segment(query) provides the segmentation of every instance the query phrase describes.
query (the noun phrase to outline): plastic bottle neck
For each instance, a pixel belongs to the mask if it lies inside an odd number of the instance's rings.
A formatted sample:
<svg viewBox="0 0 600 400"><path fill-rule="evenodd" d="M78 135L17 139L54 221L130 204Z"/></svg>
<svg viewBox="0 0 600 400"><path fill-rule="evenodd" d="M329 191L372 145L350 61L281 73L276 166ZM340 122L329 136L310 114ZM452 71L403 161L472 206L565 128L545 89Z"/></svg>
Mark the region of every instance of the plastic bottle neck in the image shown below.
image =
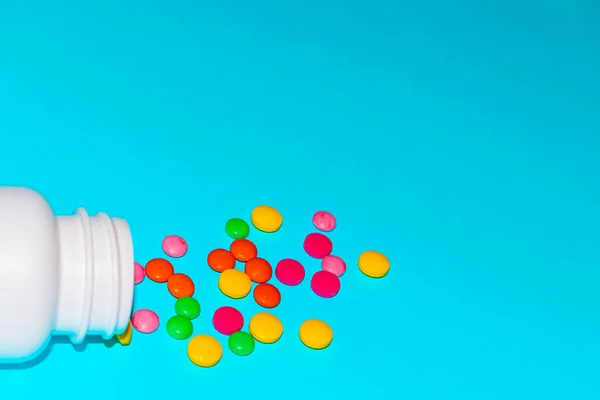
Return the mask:
<svg viewBox="0 0 600 400"><path fill-rule="evenodd" d="M57 234L59 249L59 268L60 274L58 304L55 326L55 334L68 334L74 344L81 343L87 335L101 335L106 339L124 331L129 321L133 300L133 285L134 265L132 240L127 222L119 218L111 218L102 212L93 217L89 217L85 210L80 208L71 216L60 216L56 218Z"/></svg>

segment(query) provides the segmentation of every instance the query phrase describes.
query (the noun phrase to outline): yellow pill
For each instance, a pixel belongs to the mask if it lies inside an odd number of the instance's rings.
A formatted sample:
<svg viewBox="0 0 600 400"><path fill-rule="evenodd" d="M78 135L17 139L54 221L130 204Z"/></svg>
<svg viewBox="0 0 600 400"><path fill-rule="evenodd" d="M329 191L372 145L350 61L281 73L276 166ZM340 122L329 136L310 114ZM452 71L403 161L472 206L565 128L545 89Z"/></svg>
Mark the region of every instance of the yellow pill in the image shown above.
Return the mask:
<svg viewBox="0 0 600 400"><path fill-rule="evenodd" d="M275 208L264 205L255 207L251 214L251 221L254 226L259 230L264 232L271 233L279 230L281 226L283 221L282 216Z"/></svg>
<svg viewBox="0 0 600 400"><path fill-rule="evenodd" d="M373 250L369 250L364 252L359 256L358 265L359 269L366 275L370 277L376 278L380 278L385 276L388 272L390 268L390 261L386 256L379 252Z"/></svg>
<svg viewBox="0 0 600 400"><path fill-rule="evenodd" d="M333 332L330 326L321 320L311 319L311 320L304 321L300 327L299 334L300 339L307 347L318 350L328 347L332 341L333 337Z"/></svg>
<svg viewBox="0 0 600 400"><path fill-rule="evenodd" d="M222 356L222 348L219 342L214 337L207 335L197 335L188 342L187 353L190 360L195 364L201 367L211 367L217 364L220 360Z"/></svg>
<svg viewBox="0 0 600 400"><path fill-rule="evenodd" d="M119 334L116 335L116 338L121 345L126 346L130 344L132 336L132 327L131 322L129 322L126 329L123 333Z"/></svg>
<svg viewBox="0 0 600 400"><path fill-rule="evenodd" d="M219 277L218 286L222 293L229 297L236 299L242 298L248 295L252 287L251 279L242 271L234 269L228 269L223 271Z"/></svg>
<svg viewBox="0 0 600 400"><path fill-rule="evenodd" d="M249 324L249 330L252 336L258 341L262 343L269 344L274 343L279 340L283 332L283 326L280 320L275 316L266 312L261 312L252 317Z"/></svg>

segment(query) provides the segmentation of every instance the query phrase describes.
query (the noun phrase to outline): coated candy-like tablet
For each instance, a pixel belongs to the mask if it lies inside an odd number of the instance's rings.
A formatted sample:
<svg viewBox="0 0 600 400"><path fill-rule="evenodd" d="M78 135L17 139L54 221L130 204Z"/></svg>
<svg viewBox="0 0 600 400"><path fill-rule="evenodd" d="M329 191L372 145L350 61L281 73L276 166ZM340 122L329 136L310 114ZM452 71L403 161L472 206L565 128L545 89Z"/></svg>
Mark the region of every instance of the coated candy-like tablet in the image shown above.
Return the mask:
<svg viewBox="0 0 600 400"><path fill-rule="evenodd" d="M153 311L148 309L140 309L135 312L132 317L131 322L134 328L139 332L147 334L156 331L159 325L159 318L157 314Z"/></svg>
<svg viewBox="0 0 600 400"><path fill-rule="evenodd" d="M188 245L186 241L181 237L177 235L168 235L163 239L162 244L162 248L165 253L170 256L176 258L182 257L187 253L188 249Z"/></svg>
<svg viewBox="0 0 600 400"><path fill-rule="evenodd" d="M336 226L336 218L330 213L326 211L317 211L313 216L312 222L316 228L322 231L328 232L333 230Z"/></svg>
<svg viewBox="0 0 600 400"><path fill-rule="evenodd" d="M167 321L166 328L169 335L175 339L179 340L183 340L188 338L192 335L193 331L193 326L192 322L188 319L182 316L177 315L172 317Z"/></svg>
<svg viewBox="0 0 600 400"><path fill-rule="evenodd" d="M294 286L300 284L303 280L305 276L305 270L303 266L298 261L291 259L283 259L279 261L276 267L275 274L278 280L282 283L289 286Z"/></svg>
<svg viewBox="0 0 600 400"><path fill-rule="evenodd" d="M267 308L273 308L280 304L281 299L281 295L279 290L274 285L267 283L261 283L254 288L253 296L256 302L261 306Z"/></svg>
<svg viewBox="0 0 600 400"><path fill-rule="evenodd" d="M234 255L235 259L242 262L246 262L251 259L257 257L257 249L255 245L250 241L246 239L236 239L231 243L230 248L230 252Z"/></svg>
<svg viewBox="0 0 600 400"><path fill-rule="evenodd" d="M254 282L258 283L262 283L266 282L270 280L272 276L272 268L269 262L262 258L256 257L247 261L245 265L245 272L250 278Z"/></svg>
<svg viewBox="0 0 600 400"><path fill-rule="evenodd" d="M145 269L146 276L153 281L161 283L167 282L171 275L173 275L174 271L173 265L167 260L162 258L155 258L147 262Z"/></svg>
<svg viewBox="0 0 600 400"><path fill-rule="evenodd" d="M197 318L200 314L201 307L198 301L192 297L185 296L178 299L175 304L175 310L176 314L184 317L191 320Z"/></svg>
<svg viewBox="0 0 600 400"><path fill-rule="evenodd" d="M146 274L145 273L144 267L140 264L136 262L134 264L134 284L138 284L142 282L144 279Z"/></svg>
<svg viewBox="0 0 600 400"><path fill-rule="evenodd" d="M234 269L230 269L223 271L219 277L218 286L222 293L232 298L237 299L245 297L251 289L252 285L250 278L242 271Z"/></svg>
<svg viewBox="0 0 600 400"><path fill-rule="evenodd" d="M167 286L170 293L176 298L187 297L192 297L195 291L195 286L193 282L187 275L181 273L178 273L171 275L167 282Z"/></svg>
<svg viewBox="0 0 600 400"><path fill-rule="evenodd" d="M236 309L228 306L224 306L217 309L214 314L212 319L213 325L218 332L225 335L230 335L234 332L238 331L242 329L244 323L244 319L242 314Z"/></svg>
<svg viewBox="0 0 600 400"><path fill-rule="evenodd" d="M386 256L379 252L373 250L369 250L364 252L359 256L358 265L360 270L366 275L370 277L376 278L380 278L385 276L388 272L390 268L390 261Z"/></svg>
<svg viewBox="0 0 600 400"><path fill-rule="evenodd" d="M238 331L231 334L228 340L228 345L231 351L235 354L239 356L246 356L250 354L254 351L255 347L255 342L253 337L249 333L241 331Z"/></svg>
<svg viewBox="0 0 600 400"><path fill-rule="evenodd" d="M332 252L333 246L331 240L326 236L320 233L311 233L306 236L304 243L304 249L308 255L314 258L323 258L328 255Z"/></svg>
<svg viewBox="0 0 600 400"><path fill-rule="evenodd" d="M275 343L282 336L283 330L283 326L280 320L275 316L266 312L261 312L252 317L249 324L249 330L251 335L259 342L267 344Z"/></svg>
<svg viewBox="0 0 600 400"><path fill-rule="evenodd" d="M222 356L222 348L219 342L214 337L207 335L197 335L188 342L187 353L190 360L195 364L202 367L211 367L217 364L220 360Z"/></svg>
<svg viewBox="0 0 600 400"><path fill-rule="evenodd" d="M283 220L281 214L276 209L270 206L262 205L255 208L252 212L251 217L251 221L254 226L259 230L267 233L271 233L279 230L282 224Z"/></svg>
<svg viewBox="0 0 600 400"><path fill-rule="evenodd" d="M313 276L311 280L311 289L319 296L326 298L330 298L335 296L339 292L341 284L339 278L334 274L330 272L326 271L317 271Z"/></svg>
<svg viewBox="0 0 600 400"><path fill-rule="evenodd" d="M208 255L207 260L209 267L215 271L220 273L228 269L233 269L236 263L236 259L231 252L225 249L216 249L211 251Z"/></svg>
<svg viewBox="0 0 600 400"><path fill-rule="evenodd" d="M346 270L346 264L343 259L337 256L333 255L326 255L322 260L321 266L324 271L327 271L332 273L339 277L343 275Z"/></svg>
<svg viewBox="0 0 600 400"><path fill-rule="evenodd" d="M319 350L328 347L332 341L333 337L333 332L330 326L324 322L316 319L311 319L302 323L299 330L299 337L303 344L310 348Z"/></svg>
<svg viewBox="0 0 600 400"><path fill-rule="evenodd" d="M226 224L225 229L227 235L234 239L246 238L249 234L250 228L247 222L239 218L233 218L228 220Z"/></svg>
<svg viewBox="0 0 600 400"><path fill-rule="evenodd" d="M131 322L129 322L126 329L123 333L115 335L117 340L122 346L126 346L130 344L132 336L132 326Z"/></svg>

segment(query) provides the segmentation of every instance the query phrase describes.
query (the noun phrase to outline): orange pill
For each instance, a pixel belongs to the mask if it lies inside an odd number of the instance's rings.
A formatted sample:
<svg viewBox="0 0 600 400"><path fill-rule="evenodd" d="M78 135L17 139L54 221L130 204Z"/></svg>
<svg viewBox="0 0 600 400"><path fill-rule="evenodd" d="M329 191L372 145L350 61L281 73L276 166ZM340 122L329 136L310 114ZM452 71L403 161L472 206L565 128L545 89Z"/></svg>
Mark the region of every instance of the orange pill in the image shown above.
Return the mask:
<svg viewBox="0 0 600 400"><path fill-rule="evenodd" d="M246 262L251 259L257 257L257 249L254 243L246 239L237 239L232 242L230 247L230 251L237 260L242 262Z"/></svg>
<svg viewBox="0 0 600 400"><path fill-rule="evenodd" d="M153 281L161 283L167 282L169 278L173 275L174 271L173 265L167 260L162 258L155 258L147 262L145 268L146 276Z"/></svg>
<svg viewBox="0 0 600 400"><path fill-rule="evenodd" d="M225 249L215 249L210 252L207 259L209 267L215 271L220 273L228 269L233 269L235 266L236 260L232 253Z"/></svg>
<svg viewBox="0 0 600 400"><path fill-rule="evenodd" d="M264 283L270 280L272 276L272 268L268 261L262 258L257 257L251 259L246 262L245 267L245 272L250 278L253 282L260 283Z"/></svg>
<svg viewBox="0 0 600 400"><path fill-rule="evenodd" d="M255 287L253 294L255 301L261 306L267 308L273 308L280 304L281 299L281 295L278 289L274 285L267 283L261 283Z"/></svg>
<svg viewBox="0 0 600 400"><path fill-rule="evenodd" d="M169 291L175 298L188 297L192 297L195 291L195 286L193 282L187 275L181 273L177 273L172 275L168 280L167 285Z"/></svg>

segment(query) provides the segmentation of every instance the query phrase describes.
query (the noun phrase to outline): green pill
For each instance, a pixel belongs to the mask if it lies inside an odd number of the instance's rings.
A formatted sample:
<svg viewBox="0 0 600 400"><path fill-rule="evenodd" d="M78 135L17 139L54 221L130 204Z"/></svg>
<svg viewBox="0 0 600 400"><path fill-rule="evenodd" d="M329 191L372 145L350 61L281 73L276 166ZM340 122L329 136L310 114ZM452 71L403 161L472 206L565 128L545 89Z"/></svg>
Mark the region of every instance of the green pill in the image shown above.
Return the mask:
<svg viewBox="0 0 600 400"><path fill-rule="evenodd" d="M192 322L188 319L182 316L177 315L172 317L167 321L166 328L168 334L175 339L179 340L183 340L188 338L192 335L193 331L193 327Z"/></svg>
<svg viewBox="0 0 600 400"><path fill-rule="evenodd" d="M250 229L248 223L243 220L239 218L233 218L228 220L225 226L225 230L228 236L234 239L240 239L245 238L249 235Z"/></svg>
<svg viewBox="0 0 600 400"><path fill-rule="evenodd" d="M177 300L175 304L175 311L178 316L184 317L190 320L194 319L198 317L200 313L200 306L199 302L195 299L191 297L182 297Z"/></svg>
<svg viewBox="0 0 600 400"><path fill-rule="evenodd" d="M231 351L235 354L239 356L246 356L250 354L254 351L255 346L255 342L253 337L248 333L241 331L236 331L229 336L228 342L228 346Z"/></svg>

